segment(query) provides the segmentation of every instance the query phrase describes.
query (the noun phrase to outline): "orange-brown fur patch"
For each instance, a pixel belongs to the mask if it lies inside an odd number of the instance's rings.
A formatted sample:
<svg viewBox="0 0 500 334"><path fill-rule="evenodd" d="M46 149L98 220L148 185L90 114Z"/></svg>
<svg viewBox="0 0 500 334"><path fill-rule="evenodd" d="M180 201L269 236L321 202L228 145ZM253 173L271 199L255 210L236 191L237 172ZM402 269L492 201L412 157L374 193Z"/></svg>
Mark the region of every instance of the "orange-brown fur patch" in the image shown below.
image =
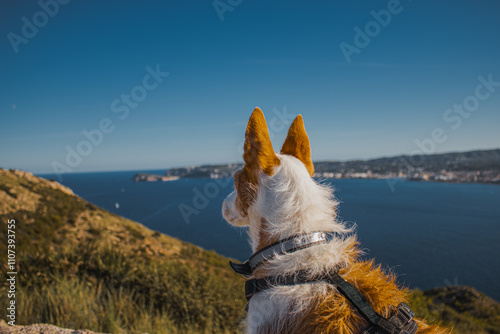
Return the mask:
<svg viewBox="0 0 500 334"><path fill-rule="evenodd" d="M236 201L235 203L236 207L240 212L245 217L248 213L248 209L255 200L256 194L256 188L251 183L246 170L245 169L241 169L234 174L234 184L237 195Z"/></svg>
<svg viewBox="0 0 500 334"><path fill-rule="evenodd" d="M314 166L312 162L311 157L310 142L304 126L302 115L298 115L295 119L290 127L285 141L280 153L294 156L302 162L303 162L311 176L314 174Z"/></svg>
<svg viewBox="0 0 500 334"><path fill-rule="evenodd" d="M374 266L372 261L353 262L348 268L340 270L341 276L355 287L361 293L374 309L378 313L385 317L389 317L397 305L406 300L406 291L399 290L395 283L395 277L392 275L385 275L379 266ZM367 327L366 319L365 321L343 296L337 292L333 291L328 297L317 301L316 306L311 310L304 320L309 326L313 326L317 332L326 333L356 333Z"/></svg>
<svg viewBox="0 0 500 334"><path fill-rule="evenodd" d="M279 333L286 334L295 333L348 334L359 333L368 327L368 323L347 300L332 286L327 296L319 296L312 304L310 309L304 314L293 319L280 330L270 327L262 328L261 333ZM387 318L391 316L400 302L407 302L408 293L406 289L402 289L396 285L396 275L383 271L380 265L374 265L374 261L355 261L360 253L355 241L347 248L348 256L354 262L339 271L340 275L357 289L371 305L377 313ZM430 326L417 319L418 327L417 334L448 334L453 333L448 329L434 325Z"/></svg>
<svg viewBox="0 0 500 334"><path fill-rule="evenodd" d="M250 118L246 129L243 160L246 162L244 167L248 174L250 180L254 185L258 185L259 175L261 171L268 175L273 175L273 171L274 167L280 165L280 161L274 152L270 138L266 121L263 112L257 107L253 112Z"/></svg>

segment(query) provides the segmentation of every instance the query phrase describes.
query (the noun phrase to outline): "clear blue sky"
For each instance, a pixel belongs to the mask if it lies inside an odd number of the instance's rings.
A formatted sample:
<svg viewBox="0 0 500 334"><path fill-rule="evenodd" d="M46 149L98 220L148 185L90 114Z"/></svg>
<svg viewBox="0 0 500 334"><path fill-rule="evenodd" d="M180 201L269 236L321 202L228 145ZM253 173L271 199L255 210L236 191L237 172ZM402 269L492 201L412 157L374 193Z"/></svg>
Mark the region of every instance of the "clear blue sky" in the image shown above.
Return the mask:
<svg viewBox="0 0 500 334"><path fill-rule="evenodd" d="M184 165L241 161L240 147L249 115L255 106L261 107L269 121L274 118L273 140L278 151L287 131L276 115L285 112L292 115L302 114L311 140L313 160L339 160L408 154L420 149L414 140L433 140L429 152L459 151L500 147L500 86L480 88L481 100L475 97L479 75L500 83L500 1L401 1L397 7L393 1L218 1L219 14L212 1L73 1L54 7L54 0L42 0L53 16L41 13L42 7L35 1L4 1L0 15L0 167L22 169L38 173L52 172L55 161L74 171L156 169ZM364 31L368 24L371 36L368 45L361 44L348 62L341 48L342 43L355 47L355 26ZM153 78L146 77L149 91L142 87L148 67L169 73L157 86ZM94 145L81 132L97 129L104 118L109 133L94 137ZM445 111L465 101L473 104L467 117ZM372 11L389 10L394 11L388 24L375 23ZM132 109L121 97L132 92L140 100ZM447 139L437 142L430 138L435 128L442 128ZM86 154L67 163L68 147Z"/></svg>

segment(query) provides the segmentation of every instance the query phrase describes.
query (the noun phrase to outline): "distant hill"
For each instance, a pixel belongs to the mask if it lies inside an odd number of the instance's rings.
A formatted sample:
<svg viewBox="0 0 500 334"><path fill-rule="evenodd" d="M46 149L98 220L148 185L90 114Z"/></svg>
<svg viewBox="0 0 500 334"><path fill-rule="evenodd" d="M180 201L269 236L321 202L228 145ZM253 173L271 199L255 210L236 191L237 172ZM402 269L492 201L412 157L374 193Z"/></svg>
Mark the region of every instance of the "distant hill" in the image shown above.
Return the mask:
<svg viewBox="0 0 500 334"><path fill-rule="evenodd" d="M245 316L245 302L243 294L243 279L231 271L225 257L160 233L154 232L139 224L108 212L75 196L71 190L55 182L36 177L26 172L0 169L0 220L5 223L12 219L16 219L16 269L18 273L16 289L17 325L48 323L64 328L83 328L97 332L156 333L239 333L239 323ZM414 290L410 302L420 318L426 318L431 322L443 322L455 327L455 333L466 334L500 333L500 304L469 287L436 288L423 292ZM0 305L8 305L6 280L0 287ZM0 332L25 332L22 328L12 329L0 322ZM50 330L56 331L51 327L31 326L25 330ZM7 240L6 223L0 231L0 239ZM7 254L6 243L0 242L0 254ZM7 321L6 312L0 312L0 319ZM1 267L2 277L6 275L7 269L5 265Z"/></svg>
<svg viewBox="0 0 500 334"><path fill-rule="evenodd" d="M419 169L429 172L438 172L442 170L453 171L489 171L491 170L500 171L500 149L492 150L481 150L465 152L437 154L429 155L416 155L412 156L406 155L365 160L355 160L342 162L336 161L324 161L315 163L315 168L317 172L339 171L340 172L348 171L363 172L370 170L375 173L385 173L389 172L396 173L400 171L411 171Z"/></svg>

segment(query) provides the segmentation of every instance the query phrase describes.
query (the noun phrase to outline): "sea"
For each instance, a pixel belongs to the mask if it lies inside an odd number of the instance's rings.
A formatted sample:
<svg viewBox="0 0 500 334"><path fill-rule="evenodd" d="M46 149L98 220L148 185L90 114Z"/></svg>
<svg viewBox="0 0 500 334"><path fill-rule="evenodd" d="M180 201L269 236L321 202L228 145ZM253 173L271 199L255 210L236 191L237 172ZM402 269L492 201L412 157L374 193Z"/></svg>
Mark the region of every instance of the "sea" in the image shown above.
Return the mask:
<svg viewBox="0 0 500 334"><path fill-rule="evenodd" d="M438 287L460 285L470 285L500 302L500 186L484 184L460 184L408 181L401 179L382 180L352 179L326 179L319 181L333 186L339 205L338 210L340 219L348 224L354 224L366 258L371 258L397 274L399 282L404 286L423 290ZM245 228L231 227L223 218L221 212L222 201L233 189L232 179L183 179L161 182L133 182L136 171L65 174L61 183L70 188L80 197L104 209L142 224L147 227L240 261L246 260L251 253ZM48 179L58 179L55 175L39 175ZM147 171L163 175L164 171Z"/></svg>

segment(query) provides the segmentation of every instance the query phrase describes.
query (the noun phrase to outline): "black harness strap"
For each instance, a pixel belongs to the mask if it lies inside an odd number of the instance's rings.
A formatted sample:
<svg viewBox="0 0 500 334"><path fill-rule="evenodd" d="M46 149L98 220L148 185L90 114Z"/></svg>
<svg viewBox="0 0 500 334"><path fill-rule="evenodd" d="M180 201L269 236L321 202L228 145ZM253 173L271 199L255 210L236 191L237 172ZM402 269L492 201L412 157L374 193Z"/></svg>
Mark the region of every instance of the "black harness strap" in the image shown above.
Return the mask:
<svg viewBox="0 0 500 334"><path fill-rule="evenodd" d="M253 279L245 281L245 295L248 302L254 294L271 288L277 286L285 286L296 285L300 284L311 283L311 282L307 277L308 272L304 270L296 272L293 276L272 276L261 279Z"/></svg>
<svg viewBox="0 0 500 334"><path fill-rule="evenodd" d="M346 281L336 272L332 272L328 277L331 284L336 285L338 290L358 311L372 326L372 333L382 333L376 329L378 328L383 329L383 333L398 334L407 332L408 333L415 333L417 328L416 322L412 321L414 314L412 310L404 303L400 304L396 313L391 318L386 319L376 313L366 300L350 283ZM414 324L414 332L408 331L411 328L406 326L411 320L412 322L412 329ZM411 312L403 313L408 310Z"/></svg>
<svg viewBox="0 0 500 334"><path fill-rule="evenodd" d="M229 261L231 267L235 272L249 277L257 267L278 255L289 254L322 243L326 243L332 240L339 233L333 232L313 232L311 233L304 233L292 236L269 245L251 255L249 259L243 263L237 263Z"/></svg>
<svg viewBox="0 0 500 334"><path fill-rule="evenodd" d="M245 295L248 302L256 293L279 286L287 286L318 282L325 282L330 284L336 286L338 291L343 295L370 324L369 328L363 331L363 334L415 334L418 328L417 323L413 320L414 312L405 303L401 303L397 308L396 312L388 320L377 313L355 287L341 277L338 273L338 267L330 272L316 277L311 277L309 270L300 270L291 275L283 276L285 275L271 276L260 279L250 279L245 282ZM336 234L335 232L314 232L306 234L299 234L272 244L255 253L245 262L241 264L230 262L232 269L236 272L245 276L250 276L257 267L266 262L277 255L295 252L322 243L328 242L332 240Z"/></svg>
<svg viewBox="0 0 500 334"><path fill-rule="evenodd" d="M373 325L378 325L383 318L373 310L366 300L351 284L346 281L336 272L333 272L328 275L328 281L332 284L336 286L338 290L359 312L359 313Z"/></svg>
<svg viewBox="0 0 500 334"><path fill-rule="evenodd" d="M374 311L370 305L366 300L350 283L346 281L335 271L311 279L307 270L300 270L293 275L285 276L272 276L260 279L252 279L245 282L245 294L248 302L252 296L262 291L279 286L286 286L318 282L325 282L336 286L338 290L358 311L370 324L370 328L364 331L365 334L411 334L416 333L417 325L413 319L414 313L405 303L401 303L398 307L396 313L387 320Z"/></svg>

